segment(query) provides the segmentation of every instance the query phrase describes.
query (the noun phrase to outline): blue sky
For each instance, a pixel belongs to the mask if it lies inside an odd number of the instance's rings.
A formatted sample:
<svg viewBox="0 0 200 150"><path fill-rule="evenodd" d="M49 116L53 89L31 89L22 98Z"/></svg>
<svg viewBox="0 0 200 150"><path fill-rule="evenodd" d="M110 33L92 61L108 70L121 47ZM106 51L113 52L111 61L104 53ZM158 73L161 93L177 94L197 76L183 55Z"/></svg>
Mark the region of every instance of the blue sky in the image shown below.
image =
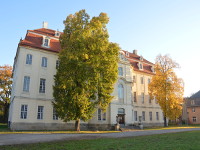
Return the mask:
<svg viewBox="0 0 200 150"><path fill-rule="evenodd" d="M67 0L47 0L49 1L41 0L22 0L18 1L2 1L0 5L1 26L0 31L1 34L0 39L0 65L8 64L12 65L15 56L18 43L21 37L24 38L28 29L34 29L41 28L43 20L49 22L49 28L62 31L64 28L63 21L69 14L73 14L81 9L85 9L90 16L97 16L100 12L104 12L108 14L110 18L110 21L107 27L110 35L110 41L118 43L122 49L132 52L133 49L137 49L140 55L153 62L158 54L169 54L172 58L174 60L180 64L181 68L175 71L179 77L183 78L185 85L185 96L189 96L194 93L200 90L200 71L199 67L200 45L200 0L122 0L98 0L94 1L90 0L75 0L71 1Z"/></svg>

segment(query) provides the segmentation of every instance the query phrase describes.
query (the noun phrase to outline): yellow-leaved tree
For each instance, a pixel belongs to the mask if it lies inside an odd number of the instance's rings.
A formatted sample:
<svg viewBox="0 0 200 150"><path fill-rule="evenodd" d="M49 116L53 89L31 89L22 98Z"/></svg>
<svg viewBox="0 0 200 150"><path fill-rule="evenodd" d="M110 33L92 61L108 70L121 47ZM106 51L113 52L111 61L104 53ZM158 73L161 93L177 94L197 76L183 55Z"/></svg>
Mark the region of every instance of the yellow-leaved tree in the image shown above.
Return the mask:
<svg viewBox="0 0 200 150"><path fill-rule="evenodd" d="M163 55L158 55L156 59L155 70L157 75L153 76L152 81L149 85L149 93L151 97L156 99L161 108L163 112L164 120L164 126L167 126L167 118L171 120L175 120L176 118L180 117L182 111L182 107L181 105L183 100L183 96L184 88L183 80L177 77L174 71L174 69L179 67L179 65L175 62L167 55L161 56Z"/></svg>

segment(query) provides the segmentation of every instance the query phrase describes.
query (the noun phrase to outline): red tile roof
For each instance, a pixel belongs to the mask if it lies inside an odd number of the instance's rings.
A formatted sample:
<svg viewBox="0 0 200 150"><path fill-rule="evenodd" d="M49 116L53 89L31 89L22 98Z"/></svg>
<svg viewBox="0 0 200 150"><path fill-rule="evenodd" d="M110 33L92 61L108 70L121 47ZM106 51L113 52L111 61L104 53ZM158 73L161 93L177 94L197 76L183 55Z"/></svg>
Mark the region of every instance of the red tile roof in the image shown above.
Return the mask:
<svg viewBox="0 0 200 150"><path fill-rule="evenodd" d="M20 41L19 46L23 46L28 47L40 49L47 51L54 52L58 53L61 49L60 43L58 37L55 37L55 32L57 31L53 30L44 28L39 28L41 29L29 30L28 29L25 39ZM130 62L135 72L136 71L146 73L154 75L155 73L152 72L151 67L155 65L154 64L150 62L143 58L143 60L140 60L140 56L137 55L129 52L128 51L129 55L127 56L126 54L125 56ZM50 44L49 48L47 47L42 46L43 44L43 36L49 36L50 38ZM141 62L143 65L143 70L140 70L138 67L138 62ZM127 51L122 50L126 53L127 53ZM63 33L61 32L60 32L61 34Z"/></svg>
<svg viewBox="0 0 200 150"><path fill-rule="evenodd" d="M125 50L122 51L126 54L127 53L129 53L129 55L126 55L124 56L128 59L134 70L135 71L146 73L154 75L156 74L153 72L152 73L152 69L151 69L154 65L154 64L150 62L143 58L143 60L140 60L140 57L142 57L133 53L131 53L127 51L123 51ZM143 65L143 69L141 70L139 69L138 64L140 61Z"/></svg>
<svg viewBox="0 0 200 150"><path fill-rule="evenodd" d="M58 53L61 49L59 39L57 38L54 36L56 31L54 30L47 29L43 28L39 29L33 30L28 30L28 31L24 40L20 41L19 46L23 46L35 48L42 49L47 51L56 52ZM43 35L47 36L55 37L56 38L50 38L50 43L49 48L47 47L42 46L43 42L43 36L42 36ZM39 34L37 34L38 32ZM32 32L29 32L30 31ZM41 35L40 34L41 34L43 34Z"/></svg>

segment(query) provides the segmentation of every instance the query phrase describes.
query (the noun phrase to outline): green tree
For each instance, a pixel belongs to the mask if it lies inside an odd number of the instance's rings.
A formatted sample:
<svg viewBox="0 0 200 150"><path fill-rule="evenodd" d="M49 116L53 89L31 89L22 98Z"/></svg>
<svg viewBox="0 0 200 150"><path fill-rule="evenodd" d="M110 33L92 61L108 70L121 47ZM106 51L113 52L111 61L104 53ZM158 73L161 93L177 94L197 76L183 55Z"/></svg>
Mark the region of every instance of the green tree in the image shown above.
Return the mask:
<svg viewBox="0 0 200 150"><path fill-rule="evenodd" d="M65 121L75 120L75 130L80 131L80 120L86 121L92 118L94 112L98 107L105 110L112 99L111 93L112 93L117 77L118 59L119 47L117 44L109 42L109 37L106 25L109 21L109 19L106 13L100 13L99 17L94 17L91 19L85 10L81 10L73 15L69 15L64 22L65 26L64 32L60 39L61 47L61 51L59 54L59 61L60 63L55 76L55 83L53 95L55 100L53 104L57 113L59 117Z"/></svg>
<svg viewBox="0 0 200 150"><path fill-rule="evenodd" d="M182 108L181 106L183 99L183 95L184 89L183 80L177 77L174 71L174 69L179 67L179 65L172 60L169 56L165 55L166 56L159 55L158 57L157 55L155 67L156 74L157 75L153 76L152 81L149 85L149 93L152 98L155 97L157 100L163 112L164 118L164 126L167 126L167 118L174 120L180 117Z"/></svg>
<svg viewBox="0 0 200 150"><path fill-rule="evenodd" d="M6 65L2 66L0 66L0 114L4 115L3 116L3 122L7 122L8 116L8 110L10 102L11 89L12 83L12 66Z"/></svg>

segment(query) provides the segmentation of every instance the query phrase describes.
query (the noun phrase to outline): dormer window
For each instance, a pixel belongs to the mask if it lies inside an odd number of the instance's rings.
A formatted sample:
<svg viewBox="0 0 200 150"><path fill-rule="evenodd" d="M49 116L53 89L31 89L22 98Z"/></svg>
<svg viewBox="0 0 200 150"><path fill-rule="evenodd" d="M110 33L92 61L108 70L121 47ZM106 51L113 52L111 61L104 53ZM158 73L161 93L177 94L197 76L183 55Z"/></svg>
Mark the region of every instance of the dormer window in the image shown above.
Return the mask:
<svg viewBox="0 0 200 150"><path fill-rule="evenodd" d="M43 46L45 47L49 47L50 43L50 38L48 37L44 37L43 40Z"/></svg>
<svg viewBox="0 0 200 150"><path fill-rule="evenodd" d="M126 52L126 56L129 57L129 52Z"/></svg>
<svg viewBox="0 0 200 150"><path fill-rule="evenodd" d="M152 67L151 65L151 70L154 74L155 70L153 66Z"/></svg>
<svg viewBox="0 0 200 150"><path fill-rule="evenodd" d="M140 61L143 61L143 56L140 56Z"/></svg>
<svg viewBox="0 0 200 150"><path fill-rule="evenodd" d="M143 64L139 62L138 65L139 70L143 70Z"/></svg>
<svg viewBox="0 0 200 150"><path fill-rule="evenodd" d="M56 31L55 34L56 37L59 37L60 36L60 32L58 31Z"/></svg>

